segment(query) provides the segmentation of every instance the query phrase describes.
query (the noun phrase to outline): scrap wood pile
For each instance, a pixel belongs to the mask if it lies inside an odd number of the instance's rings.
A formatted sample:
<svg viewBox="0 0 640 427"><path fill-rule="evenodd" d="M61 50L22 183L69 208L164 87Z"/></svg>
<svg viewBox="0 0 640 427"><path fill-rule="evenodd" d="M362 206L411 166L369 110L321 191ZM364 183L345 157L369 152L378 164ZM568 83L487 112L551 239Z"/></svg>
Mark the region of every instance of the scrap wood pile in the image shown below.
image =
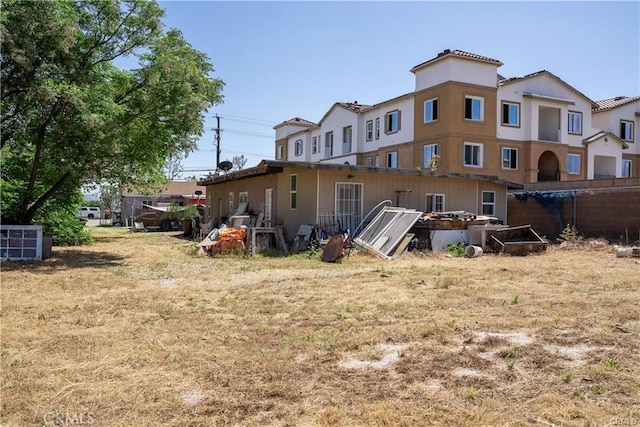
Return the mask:
<svg viewBox="0 0 640 427"><path fill-rule="evenodd" d="M417 223L423 225L427 228L434 229L466 229L471 225L484 225L489 223L497 218L488 216L484 216L462 211L452 211L448 212L429 212L424 214L418 219Z"/></svg>
<svg viewBox="0 0 640 427"><path fill-rule="evenodd" d="M247 236L246 227L236 228L223 227L214 229L197 245L202 248L207 253L213 253L224 254L235 251L245 251L246 249L245 240Z"/></svg>

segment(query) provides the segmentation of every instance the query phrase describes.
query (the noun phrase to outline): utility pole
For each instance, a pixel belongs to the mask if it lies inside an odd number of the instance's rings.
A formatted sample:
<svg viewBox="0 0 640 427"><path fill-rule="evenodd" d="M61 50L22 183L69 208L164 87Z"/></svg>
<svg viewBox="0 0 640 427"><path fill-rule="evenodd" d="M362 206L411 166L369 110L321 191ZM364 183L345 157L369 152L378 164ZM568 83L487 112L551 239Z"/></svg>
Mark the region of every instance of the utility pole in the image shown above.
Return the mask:
<svg viewBox="0 0 640 427"><path fill-rule="evenodd" d="M216 170L217 172L220 162L221 149L220 146L220 118L216 113L216 118L217 126L215 129L215 144L217 149L216 150Z"/></svg>

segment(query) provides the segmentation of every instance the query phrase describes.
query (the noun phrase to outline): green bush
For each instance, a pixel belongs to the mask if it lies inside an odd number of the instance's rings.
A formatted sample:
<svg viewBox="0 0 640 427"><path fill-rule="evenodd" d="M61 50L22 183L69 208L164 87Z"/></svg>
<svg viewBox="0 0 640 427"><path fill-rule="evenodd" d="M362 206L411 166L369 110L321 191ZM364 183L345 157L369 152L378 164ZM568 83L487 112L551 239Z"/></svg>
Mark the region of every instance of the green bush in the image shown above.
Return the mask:
<svg viewBox="0 0 640 427"><path fill-rule="evenodd" d="M576 243L583 239L578 232L575 226L570 226L572 225L568 224L566 226L560 234L557 239L558 243L564 243L562 242L572 243Z"/></svg>
<svg viewBox="0 0 640 427"><path fill-rule="evenodd" d="M43 226L43 232L50 233L53 237L53 244L57 246L73 246L91 243L95 240L85 227L85 223L77 217L77 209L72 211L68 210L58 210L48 211L45 217L41 218L40 222Z"/></svg>
<svg viewBox="0 0 640 427"><path fill-rule="evenodd" d="M454 244L449 244L446 249L446 252L450 254L455 257L465 257L465 244L463 243L456 243Z"/></svg>

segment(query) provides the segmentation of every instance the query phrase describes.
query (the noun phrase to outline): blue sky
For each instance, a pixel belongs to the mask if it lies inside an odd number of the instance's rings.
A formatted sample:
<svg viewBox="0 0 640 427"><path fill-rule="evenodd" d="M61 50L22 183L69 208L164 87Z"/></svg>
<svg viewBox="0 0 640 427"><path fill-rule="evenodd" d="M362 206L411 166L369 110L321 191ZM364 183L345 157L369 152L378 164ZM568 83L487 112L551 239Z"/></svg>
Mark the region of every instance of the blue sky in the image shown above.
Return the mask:
<svg viewBox="0 0 640 427"><path fill-rule="evenodd" d="M206 133L199 142L199 149L182 162L186 176L207 174L203 170L215 168L214 126L216 113L221 117L221 160L242 154L249 158L245 168L274 157L274 125L297 116L317 123L335 102L346 101L372 105L411 91L415 88L411 67L434 57L445 49L458 49L498 59L504 63L497 71L507 78L547 69L595 101L615 96L640 94L640 2L367 2L257 2L172 1L159 3L166 11L165 26L179 29L196 49L207 53L216 70L214 76L225 80L224 102L207 112Z"/></svg>

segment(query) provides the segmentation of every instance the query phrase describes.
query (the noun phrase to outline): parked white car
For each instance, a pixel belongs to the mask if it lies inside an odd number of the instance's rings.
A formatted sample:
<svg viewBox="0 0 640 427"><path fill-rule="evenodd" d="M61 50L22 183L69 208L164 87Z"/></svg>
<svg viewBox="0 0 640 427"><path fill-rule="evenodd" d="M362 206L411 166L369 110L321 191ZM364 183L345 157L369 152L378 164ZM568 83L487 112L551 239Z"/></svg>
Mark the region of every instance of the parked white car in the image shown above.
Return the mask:
<svg viewBox="0 0 640 427"><path fill-rule="evenodd" d="M96 207L86 207L84 206L80 208L79 214L80 218L95 219L99 219L101 216L100 208Z"/></svg>

